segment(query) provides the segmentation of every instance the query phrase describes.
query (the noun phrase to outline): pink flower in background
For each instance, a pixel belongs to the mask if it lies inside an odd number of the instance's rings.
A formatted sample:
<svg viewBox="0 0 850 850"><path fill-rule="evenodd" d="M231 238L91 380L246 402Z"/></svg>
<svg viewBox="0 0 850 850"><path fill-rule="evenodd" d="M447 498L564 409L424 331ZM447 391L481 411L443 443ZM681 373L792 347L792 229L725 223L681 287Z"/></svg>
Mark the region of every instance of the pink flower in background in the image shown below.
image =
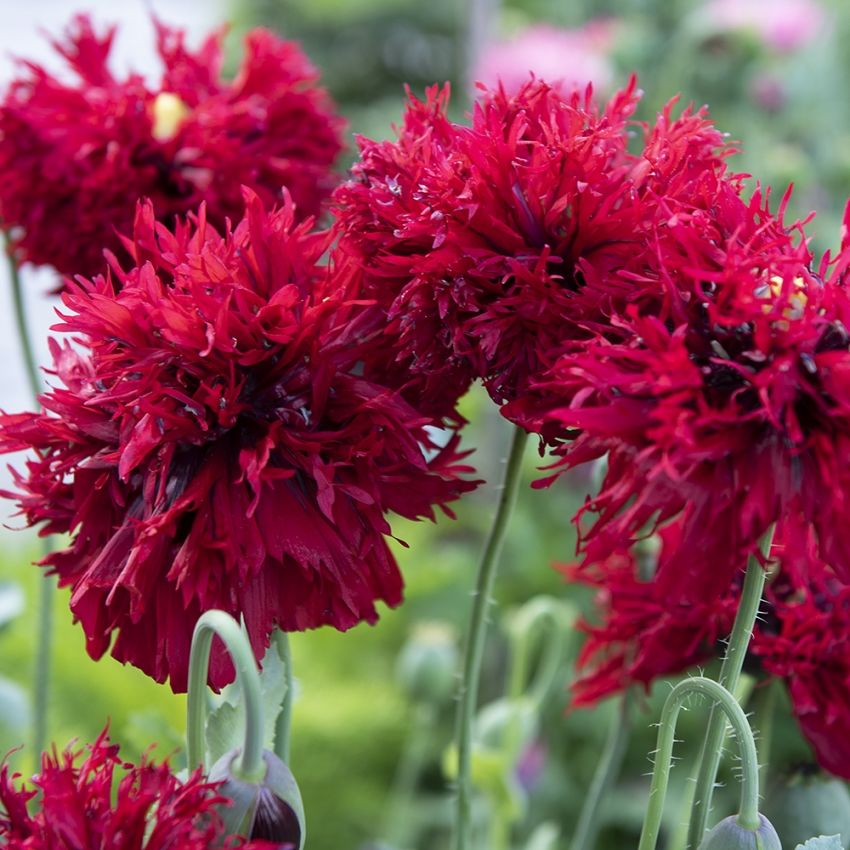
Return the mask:
<svg viewBox="0 0 850 850"><path fill-rule="evenodd" d="M500 81L509 93L515 93L528 79L529 72L551 84L559 83L566 88L584 88L591 82L597 90L609 90L612 86L615 71L608 55L613 41L615 24L613 20L601 19L590 22L578 29L561 29L546 25L537 25L528 27L509 39L492 42L485 47L473 72L473 78L494 89Z"/></svg>
<svg viewBox="0 0 850 850"><path fill-rule="evenodd" d="M751 30L767 45L778 52L787 53L799 49L814 39L824 22L825 16L823 7L814 0L747 0L713 0L706 5L704 10L712 29L727 30Z"/></svg>

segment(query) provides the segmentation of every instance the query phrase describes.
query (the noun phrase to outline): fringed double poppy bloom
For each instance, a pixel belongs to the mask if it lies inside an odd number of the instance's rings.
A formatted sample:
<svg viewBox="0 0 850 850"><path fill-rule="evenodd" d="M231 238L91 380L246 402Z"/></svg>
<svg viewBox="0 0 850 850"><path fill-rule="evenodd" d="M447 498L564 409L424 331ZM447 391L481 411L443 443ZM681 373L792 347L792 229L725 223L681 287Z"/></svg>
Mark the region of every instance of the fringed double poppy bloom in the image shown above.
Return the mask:
<svg viewBox="0 0 850 850"><path fill-rule="evenodd" d="M0 770L0 846L14 850L154 850L206 850L211 847L239 847L243 850L270 850L280 845L262 841L246 841L227 837L216 809L227 802L216 793L215 785L205 782L198 771L183 782L177 779L165 763L156 765L145 759L137 766L119 759L118 746L110 744L104 732L94 744L82 750L42 755L41 771L34 777L30 787L16 783L6 764Z"/></svg>
<svg viewBox="0 0 850 850"><path fill-rule="evenodd" d="M820 764L834 774L850 780L850 653L845 636L850 628L850 587L839 580L829 566L818 562L812 548L815 539L800 535L789 545L775 547L780 567L769 579L748 651L747 669L763 681L780 677L787 687L793 711ZM588 636L578 660L580 674L572 688L572 705L577 708L591 706L601 699L637 684L647 687L660 678L683 673L715 658L732 627L741 591L741 575L719 594L705 597L697 603L675 603L656 580L640 580L634 553L622 553L594 566L567 567L566 577L598 589L598 615L581 625ZM665 529L662 549L679 546L676 525Z"/></svg>
<svg viewBox="0 0 850 850"><path fill-rule="evenodd" d="M549 405L560 393L564 405L550 408L542 418L568 438L557 450L567 467L608 455L608 471L599 493L588 502L581 516L582 551L588 563L602 561L658 527L677 522L678 546L663 550L656 579L673 600L693 603L724 590L775 523L777 539L791 544L800 535L816 534L815 556L834 567L841 580L850 580L850 550L841 532L847 518L850 481L850 334L850 300L844 288L810 271L811 258L804 238L769 212L766 201L758 192L746 203L731 186L721 183L713 190L714 206L705 208L671 205L641 274L641 286L654 285L660 296L646 309L636 303L615 318L622 339L599 336L558 360L540 393Z"/></svg>
<svg viewBox="0 0 850 850"><path fill-rule="evenodd" d="M376 599L393 606L401 600L402 580L386 543L388 510L409 518L432 517L432 510L475 486L463 478L456 438L435 446L432 423L391 390L365 379L357 332L361 303L344 301L334 267L319 264L331 236L295 223L292 203L268 214L257 196L246 189L247 217L233 230L219 236L201 211L195 223L178 223L173 232L157 222L150 204L139 206L134 239L125 242L134 264L124 270L113 257L109 274L71 284L63 297L66 312L56 330L72 335L76 345L54 343L56 387L40 397L44 412L0 417L0 450L36 449L18 480L20 506L31 524L43 523L45 532L71 533L70 545L44 560L71 591L71 609L85 630L88 652L96 659L107 651L178 690L185 690L192 627L202 612L216 607L243 619L256 656L261 658L275 626L288 631L331 625L341 630L377 618ZM212 656L210 683L219 688L233 677L232 666L224 653Z"/></svg>
<svg viewBox="0 0 850 850"><path fill-rule="evenodd" d="M531 80L513 96L500 89L482 91L469 125L450 123L446 116L448 90L431 89L424 104L412 97L397 143L360 140L361 156L349 180L335 192L339 252L356 260L365 279L364 288L384 307L397 363L410 371L420 394L427 398L436 387L439 401L451 388L459 393L475 378L482 379L497 404L523 399L528 389L542 378L567 340L588 338L590 324L610 326L613 298L632 299L634 287L620 286L617 294L596 285L635 265L663 197L686 192L701 172L723 173L726 152L723 139L700 112L672 118L672 103L645 134L644 147L638 156L628 153L630 118L638 101L634 81L601 109L588 93L563 94L541 81ZM520 422L525 411L508 408L508 415Z"/></svg>
<svg viewBox="0 0 850 850"><path fill-rule="evenodd" d="M241 184L251 186L267 203L281 202L281 187L287 186L301 218L314 215L333 184L331 167L341 147L341 124L325 91L316 85L317 73L296 44L282 41L266 30L254 30L246 36L244 60L232 83L220 80L223 31L210 36L196 52L185 47L183 33L157 22L157 47L165 68L159 89L150 89L139 74L118 79L107 66L115 30L97 34L86 16L78 16L55 47L77 80L60 79L35 63L24 63L0 106L0 222L12 234L17 261L52 266L62 274L96 274L101 268L103 247L120 250L118 235L132 229L134 203L142 196L153 199L159 216L168 223L207 202L209 220L219 227L242 216Z"/></svg>

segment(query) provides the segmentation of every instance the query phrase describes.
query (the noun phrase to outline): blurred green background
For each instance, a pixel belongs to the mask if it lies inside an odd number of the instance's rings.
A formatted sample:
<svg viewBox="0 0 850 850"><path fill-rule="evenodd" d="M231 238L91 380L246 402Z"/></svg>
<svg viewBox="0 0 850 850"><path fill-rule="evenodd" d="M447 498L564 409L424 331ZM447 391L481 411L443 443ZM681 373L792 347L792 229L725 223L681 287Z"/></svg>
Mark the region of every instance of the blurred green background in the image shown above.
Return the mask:
<svg viewBox="0 0 850 850"><path fill-rule="evenodd" d="M593 66L601 89L611 91L636 71L645 94L639 117L649 120L672 95L710 107L717 125L745 148L734 164L774 188L777 200L791 181L796 185L790 211L800 216L819 211L810 232L819 251L837 243L850 180L850 54L843 47L850 36L850 6L839 0L730 4L755 13L747 21L729 20L728 4L680 0L595 0L460 3L455 0L243 0L232 8L234 35L261 22L302 41L354 132L388 138L402 114L405 83L420 93L428 83L452 80L458 118L468 106L468 82L483 59L485 42L517 39L536 24L581 31L571 39L577 53L561 47L565 75ZM357 850L392 840L394 846L437 850L446 847L452 796L443 754L452 737L453 702L437 684L446 669L431 670L432 701L400 682L397 658L418 626L437 623L449 676L467 612L476 558L497 498L496 484L511 432L478 388L464 402L471 423L465 439L487 484L458 506L458 518L433 525L394 522L394 532L410 545L396 550L407 580L407 601L373 627L361 626L344 635L329 630L294 636L292 643L299 689L295 711L292 766L305 796L310 850ZM619 707L614 699L592 711L564 712L579 635L566 629L554 638L563 648L561 663L516 765L481 752L476 768L483 780L477 815L487 821L495 811L512 816L511 847L568 848L583 797ZM136 759L156 741L156 753L180 759L186 702L108 658L96 664L85 656L82 632L70 624L65 590L56 594L55 676L50 711L51 736L61 746L70 739L92 740L107 721L128 758ZM511 611L536 595L548 594L587 610L590 601L580 589L566 587L552 565L571 558L575 543L570 518L588 490L589 474L579 472L543 492L524 488L502 561L483 678L482 705L504 695L511 645L506 627ZM599 850L635 847L645 803L656 719L669 686L661 683L639 705L620 780L604 809ZM37 549L31 537L5 533L4 575L24 588L25 612L9 619L0 632L0 654L7 677L27 687L31 664L38 571L28 565ZM27 737L25 695L10 683L0 682L0 749L17 747ZM811 757L785 707L774 737L772 776ZM705 721L704 708L685 713L680 731L682 763L673 773L674 790L681 791ZM718 816L733 809L736 783L727 764L727 787L718 797ZM544 461L530 448L525 462L528 483ZM673 798L668 805L670 834L675 833L681 808ZM31 768L30 755L24 750L10 756L26 773ZM532 38L524 55L543 55Z"/></svg>

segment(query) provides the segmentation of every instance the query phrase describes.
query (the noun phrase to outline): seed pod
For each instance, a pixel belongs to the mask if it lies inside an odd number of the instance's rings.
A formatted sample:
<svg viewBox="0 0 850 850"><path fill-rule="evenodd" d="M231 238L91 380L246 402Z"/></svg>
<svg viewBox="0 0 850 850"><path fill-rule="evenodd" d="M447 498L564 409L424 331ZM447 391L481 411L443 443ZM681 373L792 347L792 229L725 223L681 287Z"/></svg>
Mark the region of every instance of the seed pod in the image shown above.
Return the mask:
<svg viewBox="0 0 850 850"><path fill-rule="evenodd" d="M243 836L249 839L262 839L278 844L280 850L302 850L306 833L303 804L298 786L289 768L273 753L267 750L262 752L267 774L257 782L248 781L233 773L234 761L241 751L237 748L223 755L211 769L209 776L210 782L221 782L217 793L231 801L231 805L222 807L220 814L225 823L228 833Z"/></svg>
<svg viewBox="0 0 850 850"><path fill-rule="evenodd" d="M810 770L803 770L786 777L770 791L764 805L765 811L773 823L784 844L792 848L804 843L810 836L840 834L845 849L850 842L850 793L842 781L830 778L819 772L813 775Z"/></svg>
<svg viewBox="0 0 850 850"><path fill-rule="evenodd" d="M397 667L397 679L402 689L413 702L439 706L450 700L455 691L458 656L455 634L450 626L440 623L426 623L416 627L399 655Z"/></svg>
<svg viewBox="0 0 850 850"><path fill-rule="evenodd" d="M782 850L782 846L775 830L769 821L763 815L759 815L760 825L757 830L748 829L738 824L737 815L733 815L719 822L705 837L697 850Z"/></svg>

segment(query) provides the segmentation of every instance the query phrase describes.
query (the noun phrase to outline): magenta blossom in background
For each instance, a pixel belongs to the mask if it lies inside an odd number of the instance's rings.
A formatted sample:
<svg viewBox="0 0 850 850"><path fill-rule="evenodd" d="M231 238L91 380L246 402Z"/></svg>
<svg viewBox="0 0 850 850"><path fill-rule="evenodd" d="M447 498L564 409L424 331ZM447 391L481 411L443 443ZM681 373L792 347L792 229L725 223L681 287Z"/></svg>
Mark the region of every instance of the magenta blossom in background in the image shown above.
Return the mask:
<svg viewBox="0 0 850 850"><path fill-rule="evenodd" d="M606 91L612 88L615 73L609 55L614 38L616 23L611 18L592 21L578 29L562 29L544 25L530 26L506 40L493 41L485 47L473 72L473 78L491 88L497 87L500 81L509 93L516 93L528 80L529 72L542 79L560 84L566 89L583 89L591 82L596 90Z"/></svg>
<svg viewBox="0 0 850 850"><path fill-rule="evenodd" d="M788 53L801 48L813 40L824 23L825 14L822 6L814 0L772 0L768 2L761 0L712 0L703 9L712 30L751 30L769 47L779 52Z"/></svg>

